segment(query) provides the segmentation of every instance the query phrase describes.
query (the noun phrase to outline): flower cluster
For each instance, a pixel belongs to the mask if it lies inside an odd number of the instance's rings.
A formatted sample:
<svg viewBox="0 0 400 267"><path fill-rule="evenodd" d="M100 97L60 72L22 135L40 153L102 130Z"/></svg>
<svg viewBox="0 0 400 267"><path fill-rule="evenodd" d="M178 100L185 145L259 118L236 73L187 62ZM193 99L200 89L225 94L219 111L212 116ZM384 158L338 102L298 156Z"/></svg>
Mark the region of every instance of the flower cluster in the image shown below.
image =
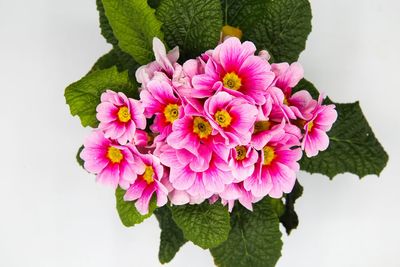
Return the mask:
<svg viewBox="0 0 400 267"><path fill-rule="evenodd" d="M197 58L186 61L182 65L178 63L179 51L177 47L168 53L161 41L155 38L153 42L155 61L139 68L136 73L136 79L141 84L139 100L129 99L124 94L107 90L101 97L101 102L97 108L97 118L100 122L99 127L86 139L81 156L88 171L97 174L97 180L126 190L125 201L134 201L139 213L147 213L150 200L155 192L158 206L166 204L168 200L175 205L200 203L208 199L213 202L219 200L231 210L236 200L251 211L252 204L267 196L279 198L285 193L291 192L295 182L303 150L309 158L328 148L329 142L327 134L337 117L335 105L323 105L321 96L317 101L305 90L293 93L292 89L303 77L303 69L299 63L269 64L269 54L264 50L255 55L256 47L252 42L241 43L238 38L230 37L212 50L207 51Z"/></svg>

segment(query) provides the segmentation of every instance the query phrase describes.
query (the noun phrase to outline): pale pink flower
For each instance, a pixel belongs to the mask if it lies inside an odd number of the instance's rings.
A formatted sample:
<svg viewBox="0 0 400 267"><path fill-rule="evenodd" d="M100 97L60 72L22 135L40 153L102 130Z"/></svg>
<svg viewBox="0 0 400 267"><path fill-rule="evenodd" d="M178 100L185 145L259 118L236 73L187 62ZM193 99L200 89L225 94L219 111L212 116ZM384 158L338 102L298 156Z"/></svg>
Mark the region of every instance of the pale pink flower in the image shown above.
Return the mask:
<svg viewBox="0 0 400 267"><path fill-rule="evenodd" d="M274 198L278 198L282 197L282 194L291 192L296 179L296 174L299 170L299 165L297 162L302 157L302 152L300 148L292 148L295 146L300 145L298 139L293 138L293 135L283 134L283 135L272 138L261 151L261 155L256 164L254 173L248 179L244 180L244 185L245 189L251 191L255 197L265 197L267 194Z"/></svg>
<svg viewBox="0 0 400 267"><path fill-rule="evenodd" d="M238 38L232 37L226 40L221 44L216 47L212 54L212 58L207 61L204 74L194 76L192 82L195 89L193 92L193 97L208 97L214 94L215 90L223 89L236 96L240 96L248 98L258 104L263 104L265 100L264 96L267 88L271 85L275 76L268 62L264 59L254 55L256 48L253 43L247 41L242 44Z"/></svg>
<svg viewBox="0 0 400 267"><path fill-rule="evenodd" d="M228 205L228 210L231 212L233 209L235 202L235 201L239 201L240 204L246 208L251 211L253 210L252 205L254 203L258 202L262 198L253 196L252 193L244 188L243 182L239 182L241 183L232 183L228 185L225 186L225 190L221 193L218 195L221 197L221 201L223 205Z"/></svg>
<svg viewBox="0 0 400 267"><path fill-rule="evenodd" d="M142 66L138 68L135 75L138 82L142 84L142 88L146 88L148 82L152 79L156 72L162 72L169 76L167 77L172 77L174 70L174 65L179 57L179 48L177 47L167 53L164 45L161 40L154 36L153 41L153 49L155 57L155 61L149 63L149 64Z"/></svg>
<svg viewBox="0 0 400 267"><path fill-rule="evenodd" d="M123 189L127 189L131 183L135 181L137 174L144 170L142 160L137 155L135 148L129 145L125 146L122 146L104 137L104 133L100 131L93 131L86 139L84 143L84 148L80 154L80 156L84 161L84 167L88 172L96 174L96 180L100 183L112 185L115 189L119 184Z"/></svg>
<svg viewBox="0 0 400 267"><path fill-rule="evenodd" d="M229 162L229 166L232 172L233 177L235 178L235 182L239 182L244 180L248 178L254 171L254 165L257 161L258 157L258 154L256 150L250 146L237 146L231 150Z"/></svg>
<svg viewBox="0 0 400 267"><path fill-rule="evenodd" d="M97 113L96 116L100 122L98 129L102 130L106 138L110 138L116 140L122 145L133 139L137 128L142 129L146 128L146 119L143 113L144 111L142 104L137 100L129 98L121 92L117 93L108 89L107 91L101 94L101 102L96 109Z"/></svg>
<svg viewBox="0 0 400 267"><path fill-rule="evenodd" d="M139 155L143 163L143 171L139 173L137 178L133 184L129 187L124 196L124 201L136 201L135 206L139 213L143 215L148 213L150 200L154 193L156 193L156 197L157 199L156 204L159 208L167 203L167 197L168 191L166 187L160 182L163 175L164 167L160 163L158 158L150 154L144 155Z"/></svg>
<svg viewBox="0 0 400 267"><path fill-rule="evenodd" d="M212 126L225 138L227 146L232 147L239 145L247 145L251 138L251 130L255 122L258 111L256 107L243 98L233 96L225 92L219 92L205 101L204 108L206 113Z"/></svg>
<svg viewBox="0 0 400 267"><path fill-rule="evenodd" d="M157 80L151 80L147 85L147 89L142 90L140 94L140 98L142 102L145 109L144 113L147 118L151 118L155 115L154 123L149 128L155 133L161 133L157 137L157 141L162 141L171 133L172 129L172 125L175 121L183 116L183 108L180 99L174 95L174 92L170 84L165 81Z"/></svg>
<svg viewBox="0 0 400 267"><path fill-rule="evenodd" d="M312 117L309 121L305 123L304 128L305 133L303 138L302 145L302 149L305 150L307 157L312 157L317 155L319 151L323 151L327 149L329 145L329 138L326 132L330 130L333 124L337 118L337 113L333 104L327 105L321 105L322 99L320 96L319 104L315 109Z"/></svg>
<svg viewBox="0 0 400 267"><path fill-rule="evenodd" d="M232 182L233 178L226 163L215 154L213 153L206 158L208 159L200 159L200 157L195 157L189 152L183 149L177 150L169 146L165 146L160 156L161 162L170 168L169 180L174 188L178 190L184 190L189 193L192 197L206 199L216 193L221 193L224 189L224 185ZM207 153L210 149L203 145L201 150L202 154ZM192 163L195 161L199 161L196 163Z"/></svg>

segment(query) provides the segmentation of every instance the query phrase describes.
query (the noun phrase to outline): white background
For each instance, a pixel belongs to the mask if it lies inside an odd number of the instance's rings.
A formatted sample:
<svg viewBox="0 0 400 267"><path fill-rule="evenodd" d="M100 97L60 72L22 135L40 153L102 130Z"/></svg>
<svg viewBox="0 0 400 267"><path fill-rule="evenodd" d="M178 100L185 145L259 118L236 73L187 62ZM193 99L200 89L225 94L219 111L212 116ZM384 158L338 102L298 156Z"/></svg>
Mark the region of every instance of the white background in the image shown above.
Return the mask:
<svg viewBox="0 0 400 267"><path fill-rule="evenodd" d="M0 229L0 267L22 266L96 267L109 266L159 266L157 259L159 236L158 225L154 217L131 229L124 228L117 217L112 189L96 184L93 177L81 169L75 162L75 153L90 130L81 128L78 118L71 117L63 96L65 87L85 74L98 57L110 49L100 34L94 0L60 0L12 1L0 0ZM381 266L390 267L400 266L400 210L399 206L400 176L399 107L400 99L400 2L396 0L334 0L313 1L313 30L300 61L305 67L306 76L338 103L360 100L364 112L379 139L390 155L389 164L379 177L369 176L360 181L356 176L349 174L339 175L332 181L323 176L300 173L298 178L305 188L305 195L295 204L301 223L290 237L284 237L283 258L278 262L279 267ZM212 266L212 259L208 252L187 243L168 266Z"/></svg>

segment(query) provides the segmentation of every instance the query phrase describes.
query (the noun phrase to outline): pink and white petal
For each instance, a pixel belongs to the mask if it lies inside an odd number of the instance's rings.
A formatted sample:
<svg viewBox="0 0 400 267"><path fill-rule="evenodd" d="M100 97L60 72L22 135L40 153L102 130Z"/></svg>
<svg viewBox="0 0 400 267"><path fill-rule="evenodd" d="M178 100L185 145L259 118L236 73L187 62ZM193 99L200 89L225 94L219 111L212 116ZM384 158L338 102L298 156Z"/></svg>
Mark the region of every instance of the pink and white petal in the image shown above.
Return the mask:
<svg viewBox="0 0 400 267"><path fill-rule="evenodd" d="M192 186L196 177L196 172L191 171L188 165L184 167L180 167L180 168L175 167L171 167L170 172L170 181L175 189L182 190L186 190Z"/></svg>
<svg viewBox="0 0 400 267"><path fill-rule="evenodd" d="M155 188L153 187L147 187L143 192L140 198L135 202L135 206L137 210L140 214L144 215L148 214L149 210L149 204L152 196L155 190Z"/></svg>

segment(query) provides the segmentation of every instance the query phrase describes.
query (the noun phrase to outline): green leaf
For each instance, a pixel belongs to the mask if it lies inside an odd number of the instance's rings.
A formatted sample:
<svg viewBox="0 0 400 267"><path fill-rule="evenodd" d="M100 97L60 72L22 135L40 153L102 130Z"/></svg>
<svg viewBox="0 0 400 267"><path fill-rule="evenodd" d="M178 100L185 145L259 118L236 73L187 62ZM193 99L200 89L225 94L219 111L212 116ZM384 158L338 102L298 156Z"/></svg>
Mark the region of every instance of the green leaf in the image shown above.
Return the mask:
<svg viewBox="0 0 400 267"><path fill-rule="evenodd" d="M296 229L299 223L298 216L296 212L295 213L294 205L297 199L302 196L303 192L303 188L297 180L296 181L295 185L291 193L285 195L285 209L284 213L280 216L280 222L282 223L286 230L287 234L291 234L289 233L294 229Z"/></svg>
<svg viewBox="0 0 400 267"><path fill-rule="evenodd" d="M171 209L173 218L177 225L182 229L185 238L191 241L195 244L205 249L217 246L218 245L227 239L230 229L228 208L222 206L221 203L216 203L211 205L207 202L203 202L202 204L196 205L191 205L173 206Z"/></svg>
<svg viewBox="0 0 400 267"><path fill-rule="evenodd" d="M327 150L319 153L318 156L311 158L304 156L300 162L301 169L311 173L321 173L331 178L338 174L348 172L354 173L361 178L369 174L374 174L379 175L388 162L388 156L384 149L375 136L362 112L358 102L348 104L336 104L336 109L338 113L338 118L336 122L328 133L330 144Z"/></svg>
<svg viewBox="0 0 400 267"><path fill-rule="evenodd" d="M279 229L279 220L270 202L270 198L265 198L254 205L254 211L249 211L240 205L236 205L231 215L231 221L232 229L227 240L218 247L210 249L212 256L213 254L215 264L220 267L271 267L275 265L281 255L282 242L281 239L282 234Z"/></svg>
<svg viewBox="0 0 400 267"><path fill-rule="evenodd" d="M80 80L68 86L65 91L65 95L66 101L70 108L70 111L73 116L78 115L83 126L97 127L98 121L96 118L96 108L100 101L100 97L103 92L108 89L120 92L124 92L127 96L134 97L137 95L137 90L129 81L127 72L118 73L117 67L96 71L88 74Z"/></svg>
<svg viewBox="0 0 400 267"><path fill-rule="evenodd" d="M99 58L93 66L89 73L94 72L92 71L102 70L116 66L118 70L118 71L122 72L126 70L130 71L129 72L129 77L133 77L131 78L135 79L134 76L136 70L140 65L136 62L134 61L132 57L121 50L117 47L115 47L115 48L111 50L106 54ZM132 80L132 82L137 82L134 80Z"/></svg>
<svg viewBox="0 0 400 267"><path fill-rule="evenodd" d="M118 45L118 41L116 38L110 25L108 19L105 14L104 6L103 5L102 0L96 0L96 3L97 9L99 13L99 20L101 33L104 37L108 43L112 44L113 46Z"/></svg>
<svg viewBox="0 0 400 267"><path fill-rule="evenodd" d="M149 206L149 213L145 215L141 215L137 210L134 204L134 201L124 201L123 197L126 191L118 187L115 192L116 202L116 206L120 219L124 226L129 227L133 226L142 222L147 218L151 216L156 207L156 201L154 197L151 200Z"/></svg>
<svg viewBox="0 0 400 267"><path fill-rule="evenodd" d="M76 155L76 159L78 163L81 167L84 167L84 161L80 156L80 154L84 148L83 144L78 150L77 154Z"/></svg>
<svg viewBox="0 0 400 267"><path fill-rule="evenodd" d="M103 0L102 2L104 7L105 13L114 35L118 41L118 46L124 51L129 54L139 63L143 65L146 64L154 58L152 47L152 43L153 37L158 37L162 39L163 35L160 29L162 24L155 18L154 10L148 6L147 1L139 0Z"/></svg>
<svg viewBox="0 0 400 267"><path fill-rule="evenodd" d="M163 23L162 28L165 35L165 40L170 48L179 46L182 58L186 59L195 57L207 50L215 47L218 43L222 26L222 17L221 4L219 0L183 0L179 1L173 0L162 0L156 12L158 19Z"/></svg>
<svg viewBox="0 0 400 267"><path fill-rule="evenodd" d="M311 173L320 173L326 175L331 178L338 174L348 172L356 174L361 178L369 174L374 174L379 175L386 165L388 160L388 156L384 149L375 136L360 108L359 102L344 104L333 103L328 97L324 101L325 104L335 104L338 114L338 118L332 128L328 133L330 140L330 144L327 150L319 153L316 157L308 158L304 155L300 162L301 169ZM317 98L319 93L313 84L304 79L292 90L295 92L304 89L310 92L313 97Z"/></svg>
<svg viewBox="0 0 400 267"><path fill-rule="evenodd" d="M305 44L308 36L311 31L311 19L312 17L310 3L306 0L250 0L246 1L238 0L221 0L225 11L225 20L230 26L238 27L242 30L244 39L253 41L258 49L266 49L272 56L272 60L276 62L284 62L282 61L292 62L297 60L300 54L305 48Z"/></svg>
<svg viewBox="0 0 400 267"><path fill-rule="evenodd" d="M162 264L170 262L174 257L179 250L181 246L182 246L188 241L184 237L182 231L176 224L172 218L172 214L170 209L167 205L157 209L154 212L158 220L161 229L160 242L159 255L159 259Z"/></svg>

